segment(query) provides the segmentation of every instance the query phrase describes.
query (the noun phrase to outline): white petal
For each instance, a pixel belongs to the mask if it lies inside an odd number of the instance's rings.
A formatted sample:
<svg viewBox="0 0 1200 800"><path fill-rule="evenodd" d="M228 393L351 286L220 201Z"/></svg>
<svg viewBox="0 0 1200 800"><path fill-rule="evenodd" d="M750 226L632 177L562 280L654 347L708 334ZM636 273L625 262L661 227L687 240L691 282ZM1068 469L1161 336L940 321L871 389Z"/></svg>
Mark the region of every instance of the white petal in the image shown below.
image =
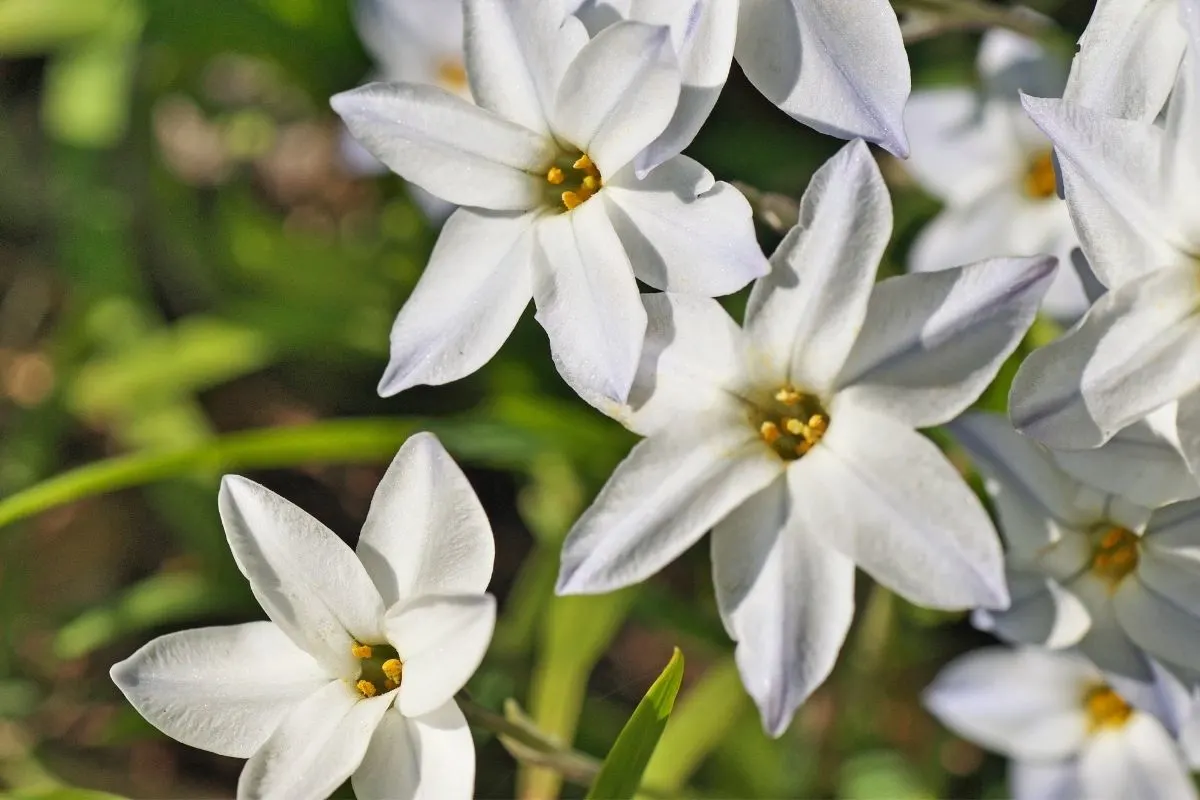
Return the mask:
<svg viewBox="0 0 1200 800"><path fill-rule="evenodd" d="M1125 800L1132 797L1141 800L1193 800L1197 795L1178 747L1158 721L1146 714L1134 713L1122 727L1101 732L1092 737L1083 750L1080 760L1081 796L1096 800Z"/></svg>
<svg viewBox="0 0 1200 800"><path fill-rule="evenodd" d="M747 307L745 320L756 362L761 362L767 374L762 377L781 384L790 380L800 388L820 393L828 390L861 330L876 272L892 231L892 206L881 173L863 141L850 142L814 175L801 201L798 224L781 243L771 259L772 273L755 282Z"/></svg>
<svg viewBox="0 0 1200 800"><path fill-rule="evenodd" d="M691 4L677 0L640 0L634 6L632 18L649 24L670 24L679 62L683 86L674 116L666 129L634 162L638 174L643 176L680 153L690 143L706 121L717 101L728 75L733 56L736 38L738 3L725 0L696 0Z"/></svg>
<svg viewBox="0 0 1200 800"><path fill-rule="evenodd" d="M1114 612L1129 637L1147 652L1164 661L1191 668L1200 668L1200 591L1187 583L1199 579L1196 569L1189 573L1176 566L1174 573L1172 561L1157 556L1151 551L1144 551L1135 578L1124 580L1113 597Z"/></svg>
<svg viewBox="0 0 1200 800"><path fill-rule="evenodd" d="M1078 643L1091 627L1091 617L1083 603L1073 594L1056 581L1039 574L1009 568L1006 572L1008 585L1012 600L1011 606L1003 611L975 610L972 620L976 627L992 632L1003 640L1014 643L1035 644L1058 650Z"/></svg>
<svg viewBox="0 0 1200 800"><path fill-rule="evenodd" d="M587 33L578 19L567 15L567 10L561 0L464 0L466 60L473 94L479 105L531 130L549 135L549 119L558 87L568 66L588 40Z"/></svg>
<svg viewBox="0 0 1200 800"><path fill-rule="evenodd" d="M268 616L298 645L316 658L335 675L352 678L358 667L350 651L353 639L365 643L381 640L384 608L379 594L355 553L330 530L294 504L263 487L240 476L230 475L223 478L219 495L220 514L234 558Z"/></svg>
<svg viewBox="0 0 1200 800"><path fill-rule="evenodd" d="M1030 355L1023 363L1013 383L1009 409L1016 428L1054 447L1074 450L1099 446L1128 425L1200 386L1200 372L1193 367L1200 359L1200 286L1193 268L1159 270L1106 293L1069 334Z"/></svg>
<svg viewBox="0 0 1200 800"><path fill-rule="evenodd" d="M1097 672L1082 660L1044 650L1032 649L983 648L959 658L944 668L924 694L924 703L945 725L966 738L1015 759L1051 760L1069 757L1079 751L1087 736L1087 721L1082 702L1085 691L1099 678Z"/></svg>
<svg viewBox="0 0 1200 800"><path fill-rule="evenodd" d="M970 202L1009 180L1024 166L1021 151L1012 137L1006 114L995 113L982 105L975 92L966 88L955 87L915 91L906 106L905 121L911 147L910 157L903 165L924 189L944 201L955 205ZM944 266L955 266L966 262L957 260ZM1001 255L995 251L986 255Z"/></svg>
<svg viewBox="0 0 1200 800"><path fill-rule="evenodd" d="M613 415L632 430L646 437L676 426L680 419L708 417L728 418L731 424L746 420L744 403L738 394L746 383L743 371L744 340L741 330L720 305L712 299L667 293L655 293L641 296L649 320L638 372L629 399L629 407Z"/></svg>
<svg viewBox="0 0 1200 800"><path fill-rule="evenodd" d="M433 434L419 432L404 443L378 485L357 546L357 552L387 607L400 600L438 593L482 593L491 581L494 559L494 539L487 516L467 478Z"/></svg>
<svg viewBox="0 0 1200 800"><path fill-rule="evenodd" d="M536 215L488 212L465 208L454 213L443 228L425 271L395 321L390 335L391 357L379 387L380 395L390 396L418 384L442 385L472 374L492 358L511 333L532 295L533 226Z"/></svg>
<svg viewBox="0 0 1200 800"><path fill-rule="evenodd" d="M1172 0L1098 0L1073 63L1065 94L1067 100L1111 116L1152 121L1157 117L1172 87L1184 47L1184 37L1178 23L1178 4Z"/></svg>
<svg viewBox="0 0 1200 800"><path fill-rule="evenodd" d="M750 426L733 427L700 419L682 425L640 442L617 468L590 508L577 521L564 544L557 590L561 594L601 593L642 581L668 564L751 495L762 488L783 471L782 461L760 440Z"/></svg>
<svg viewBox="0 0 1200 800"><path fill-rule="evenodd" d="M647 321L629 259L605 211L603 203L593 198L573 211L543 220L538 227L538 246L535 252L534 293L538 321L549 335L553 359L560 374L575 391L594 405L604 400L622 404L627 399L638 362Z"/></svg>
<svg viewBox="0 0 1200 800"><path fill-rule="evenodd" d="M839 401L830 408L830 427L822 441L788 470L795 503L824 502L836 506L843 524L825 527L826 542L851 558L878 581L916 604L939 608L1006 607L1009 601L1004 581L1002 554L998 537L984 509L958 473L932 442L891 418ZM813 476L816 487L804 486L805 474Z"/></svg>
<svg viewBox="0 0 1200 800"><path fill-rule="evenodd" d="M604 176L614 175L662 133L674 113L680 94L680 77L668 28L620 21L602 31L584 47L566 71L556 97L553 121L556 134L589 155Z"/></svg>
<svg viewBox="0 0 1200 800"><path fill-rule="evenodd" d="M455 701L450 701L429 714L414 718L406 718L394 707L385 714L373 737L360 767L352 776L352 784L357 800L469 800L474 790L475 750L469 727Z"/></svg>
<svg viewBox="0 0 1200 800"><path fill-rule="evenodd" d="M983 35L977 58L977 68L989 96L1016 99L1020 91L1036 96L1061 96L1067 77L1067 62L1056 52L1049 52L1038 41L1005 29L991 28Z"/></svg>
<svg viewBox="0 0 1200 800"><path fill-rule="evenodd" d="M824 133L845 138L859 136L878 143L901 158L909 152L902 125L904 104L911 89L910 71L896 15L887 0L860 0L852 5L841 0L741 0L735 56L750 80L764 95L790 115Z"/></svg>
<svg viewBox="0 0 1200 800"><path fill-rule="evenodd" d="M265 742L288 710L332 680L322 666L294 644L274 623L257 622L240 625L183 631L156 638L111 669L110 676L137 711L164 734L191 746L232 757L248 758Z"/></svg>
<svg viewBox="0 0 1200 800"><path fill-rule="evenodd" d="M656 289L711 297L733 293L769 271L769 266L757 242L750 205L738 190L726 182L715 182L710 172L689 157L677 156L658 167L644 179L638 180L629 169L608 183L602 195L607 204L609 215L639 278Z"/></svg>
<svg viewBox="0 0 1200 800"><path fill-rule="evenodd" d="M856 401L919 428L941 424L957 416L978 398L1025 335L1056 270L1056 259L1045 257L1028 259L996 259L956 269L899 276L882 281L872 292L863 329L836 381Z"/></svg>
<svg viewBox="0 0 1200 800"><path fill-rule="evenodd" d="M481 594L425 595L400 604L389 610L386 621L388 638L396 649L403 664L403 673L397 706L406 717L415 717L432 712L452 699L479 667L490 643L495 624L496 606L494 596Z"/></svg>
<svg viewBox="0 0 1200 800"><path fill-rule="evenodd" d="M1176 425L1182 451L1196 481L1200 484L1200 392L1193 392L1180 399L1178 404Z"/></svg>
<svg viewBox="0 0 1200 800"><path fill-rule="evenodd" d="M966 449L976 468L987 478L987 489L997 506L1003 531L1010 549L1024 555L1036 554L1057 541L1061 535L1055 522L1073 528L1085 528L1095 521L1075 503L1079 490L1078 483L1058 468L1051 454L1031 440L1013 430L1007 419L999 414L969 413L952 422L949 427L957 442Z"/></svg>
<svg viewBox="0 0 1200 800"><path fill-rule="evenodd" d="M1115 675L1134 682L1145 683L1153 681L1154 673L1149 659L1144 652L1130 637L1123 624L1116 616L1109 584L1090 571L1082 574L1069 584L1069 590L1085 604L1091 618L1091 627L1076 647L1079 651L1107 674Z"/></svg>
<svg viewBox="0 0 1200 800"><path fill-rule="evenodd" d="M438 88L420 85L375 83L333 96L331 103L356 139L389 168L440 198L456 204L498 210L525 210L539 206L545 195L544 173L555 156L552 140L506 120Z"/></svg>
<svg viewBox="0 0 1200 800"><path fill-rule="evenodd" d="M449 86L438 74L440 67L462 61L464 32L462 2L447 3L442 0L409 0L399 3L386 0L365 0L354 5L354 23L360 38L389 80Z"/></svg>
<svg viewBox="0 0 1200 800"><path fill-rule="evenodd" d="M731 637L738 643L735 656L744 685L759 707L765 731L776 737L784 734L796 709L829 676L847 634L854 612L854 563L823 542L818 534L831 520L821 518L819 505L789 502L787 481L782 475L765 489L754 495L714 527L711 542L715 591L720 612Z"/></svg>
<svg viewBox="0 0 1200 800"><path fill-rule="evenodd" d="M1053 450L1054 458L1062 469L1079 480L1109 492L1122 495L1132 501L1148 508L1154 508L1200 495L1200 482L1189 472L1174 435L1166 428L1175 426L1176 405L1171 404L1122 430L1100 448L1080 451Z"/></svg>
<svg viewBox="0 0 1200 800"><path fill-rule="evenodd" d="M1067 200L1085 256L1102 284L1113 289L1155 268L1182 262L1177 248L1176 214L1167 202L1169 196L1161 174L1162 131L1151 125L1110 118L1064 101L1023 97L1023 102L1033 121L1053 140Z"/></svg>
<svg viewBox="0 0 1200 800"><path fill-rule="evenodd" d="M238 783L238 800L324 800L359 767L375 730L394 698L389 694L365 700L346 681L333 681L288 712L272 735L245 765Z"/></svg>
<svg viewBox="0 0 1200 800"><path fill-rule="evenodd" d="M1074 758L1047 762L1037 761L1014 761L1010 763L1009 772L1010 790L1013 797L1022 800L1077 800L1083 795L1080 783L1078 760Z"/></svg>

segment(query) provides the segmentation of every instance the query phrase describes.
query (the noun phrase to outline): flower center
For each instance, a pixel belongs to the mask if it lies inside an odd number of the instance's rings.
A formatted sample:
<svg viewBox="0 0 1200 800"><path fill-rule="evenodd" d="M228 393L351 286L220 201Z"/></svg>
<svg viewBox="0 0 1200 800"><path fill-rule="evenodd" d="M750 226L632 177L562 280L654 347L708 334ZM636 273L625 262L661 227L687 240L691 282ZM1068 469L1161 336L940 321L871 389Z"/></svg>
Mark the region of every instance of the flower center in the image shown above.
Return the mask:
<svg viewBox="0 0 1200 800"><path fill-rule="evenodd" d="M1139 561L1139 548L1140 538L1134 533L1120 526L1100 527L1092 534L1094 542L1091 566L1092 571L1109 583L1110 589L1114 589L1125 577L1136 569Z"/></svg>
<svg viewBox="0 0 1200 800"><path fill-rule="evenodd" d="M803 393L788 385L775 392L768 403L755 407L751 414L751 421L757 429L762 440L786 461L793 461L801 457L819 443L828 429L830 417L815 395Z"/></svg>
<svg viewBox="0 0 1200 800"><path fill-rule="evenodd" d="M1084 695L1084 704L1088 718L1089 729L1093 732L1106 728L1119 728L1127 722L1132 713L1132 709L1126 701L1106 684L1098 684L1089 689Z"/></svg>
<svg viewBox="0 0 1200 800"><path fill-rule="evenodd" d="M1057 184L1053 161L1053 150L1047 150L1040 153L1029 162L1023 180L1023 188L1027 197L1037 200L1047 200L1057 195Z"/></svg>
<svg viewBox="0 0 1200 800"><path fill-rule="evenodd" d="M438 64L436 74L439 85L455 92L461 91L468 86L468 75L461 60L445 59Z"/></svg>
<svg viewBox="0 0 1200 800"><path fill-rule="evenodd" d="M559 158L546 174L546 179L551 188L554 205L560 202L566 211L570 211L588 200L602 188L603 180L599 170L587 154L581 153L577 156L564 156Z"/></svg>
<svg viewBox="0 0 1200 800"><path fill-rule="evenodd" d="M360 661L360 674L354 686L361 695L366 698L398 688L402 680L403 666L396 650L389 645L366 645L355 642L351 648L351 653Z"/></svg>

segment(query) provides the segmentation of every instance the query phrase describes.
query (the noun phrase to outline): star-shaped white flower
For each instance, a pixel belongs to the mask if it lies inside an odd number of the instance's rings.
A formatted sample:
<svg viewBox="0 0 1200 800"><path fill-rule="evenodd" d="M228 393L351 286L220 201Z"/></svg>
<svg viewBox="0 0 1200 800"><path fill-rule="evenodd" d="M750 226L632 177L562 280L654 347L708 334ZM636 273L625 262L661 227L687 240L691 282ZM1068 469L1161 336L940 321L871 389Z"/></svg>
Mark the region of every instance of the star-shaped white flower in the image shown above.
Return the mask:
<svg viewBox="0 0 1200 800"><path fill-rule="evenodd" d="M1197 0L1178 0L1189 29L1189 47L1169 109L1166 130L1147 122L1118 120L1064 101L1025 98L1026 109L1056 145L1066 197L1084 252L1098 279L1108 288L1078 325L1061 339L1029 356L1015 379L1011 399L1012 419L1019 429L1058 449L1094 448L1153 411L1178 400L1178 428L1182 446L1194 469L1200 468L1200 282L1200 147L1200 4Z"/></svg>
<svg viewBox="0 0 1200 800"><path fill-rule="evenodd" d="M787 114L821 132L842 138L860 137L879 144L902 158L909 152L903 126L904 106L911 88L910 70L896 14L886 0L703 0L567 0L593 32L619 18L670 26L683 77L683 96L667 129L637 160L639 170L648 170L683 150L695 137L717 101L735 57L750 82Z"/></svg>
<svg viewBox="0 0 1200 800"><path fill-rule="evenodd" d="M730 185L718 182L700 165L682 155L669 160L640 180L631 163L665 129L679 101L680 79L668 29L631 22L614 23L589 41L581 22L565 13L561 0L466 0L466 62L477 107L432 87L403 84L375 84L336 96L332 102L357 138L394 171L443 199L463 206L446 224L421 280L398 317L391 335L391 361L379 389L386 396L417 384L442 384L468 375L490 359L508 336L532 295L560 373L591 393L624 402L636 370L646 323L635 277L658 289L714 296L735 291L768 269L755 237L749 203Z"/></svg>
<svg viewBox="0 0 1200 800"><path fill-rule="evenodd" d="M564 594L602 592L643 580L659 570L710 530L717 600L727 629L738 642L736 657L745 684L758 704L768 732L782 734L797 707L830 672L851 621L855 565L915 603L944 608L1007 605L999 540L981 504L937 447L914 429L938 425L958 415L979 396L1025 332L1056 269L1053 257L996 260L942 272L900 276L875 284L877 267L891 233L892 209L883 178L862 140L849 144L814 176L801 204L800 221L772 258L773 272L755 283L742 329L712 300L660 294L643 297L650 317L646 346L629 408L605 408L646 439L635 447L573 529L564 546L558 590Z"/></svg>
<svg viewBox="0 0 1200 800"><path fill-rule="evenodd" d="M495 620L495 599L484 593L493 571L494 545L487 518L465 477L431 434L419 434L403 446L377 489L355 553L327 528L287 500L244 478L229 475L222 481L219 508L234 558L271 621L185 631L160 637L112 668L112 678L139 712L164 733L184 743L224 755L249 759L238 782L238 798L323 799L350 777L358 798L468 798L474 789L474 746L465 720L453 697L478 667L490 640Z"/></svg>
<svg viewBox="0 0 1200 800"><path fill-rule="evenodd" d="M1152 509L1076 481L1059 468L1050 452L1014 431L1000 415L968 415L952 423L952 430L986 478L1007 546L1006 561L1012 604L1006 611L976 612L974 623L1010 641L1060 648L1075 645L1105 671L1144 682L1153 679L1146 653L1186 674L1200 675L1200 561L1195 554L1200 541L1200 501L1178 502ZM1155 494L1168 502L1179 496L1195 498L1200 489L1179 457L1172 467L1167 459L1148 463L1134 457L1123 464L1112 458L1104 467L1130 477L1144 498ZM1135 474L1146 463L1146 475Z"/></svg>
<svg viewBox="0 0 1200 800"><path fill-rule="evenodd" d="M1071 797L1095 800L1191 800L1197 796L1183 751L1161 719L1136 707L1107 683L1102 672L1079 656L1030 648L986 648L961 657L945 668L924 694L925 706L947 726L961 736L1011 758L1010 788L1016 800L1064 800Z"/></svg>
<svg viewBox="0 0 1200 800"><path fill-rule="evenodd" d="M909 252L909 271L939 270L994 256L1052 254L1063 264L1044 300L1043 310L1057 318L1075 321L1090 305L1077 272L1069 268L1071 251L1079 245L1065 204L1057 195L1051 143L1029 119L1019 103L1019 91L1050 95L1060 93L1065 77L1066 65L1032 40L1007 31L993 29L984 36L977 60L983 93L962 86L915 91L907 106L906 117L912 152L905 166L923 187L943 201L945 209L922 230Z"/></svg>

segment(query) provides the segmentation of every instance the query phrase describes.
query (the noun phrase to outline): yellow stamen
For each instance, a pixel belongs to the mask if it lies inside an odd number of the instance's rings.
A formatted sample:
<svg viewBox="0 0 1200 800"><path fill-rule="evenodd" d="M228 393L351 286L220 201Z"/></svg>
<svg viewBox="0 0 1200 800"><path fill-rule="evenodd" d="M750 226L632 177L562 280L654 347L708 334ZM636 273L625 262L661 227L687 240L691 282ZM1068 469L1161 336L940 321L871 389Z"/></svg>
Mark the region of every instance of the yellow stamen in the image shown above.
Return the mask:
<svg viewBox="0 0 1200 800"><path fill-rule="evenodd" d="M805 431L805 425L799 419L791 418L784 418L782 421L786 430L791 434L795 436L802 435Z"/></svg>
<svg viewBox="0 0 1200 800"><path fill-rule="evenodd" d="M384 682L385 691L390 691L395 689L399 687L399 682L388 679Z"/></svg>
<svg viewBox="0 0 1200 800"><path fill-rule="evenodd" d="M356 688L361 695L366 698L374 697L377 693L377 688L372 682L364 679L365 680L360 680L355 684Z"/></svg>
<svg viewBox="0 0 1200 800"><path fill-rule="evenodd" d="M760 402L753 402L749 412L750 420L756 427L763 442L770 447L785 461L792 461L806 454L821 441L829 427L830 419L819 397L797 389L789 383L763 397Z"/></svg>
<svg viewBox="0 0 1200 800"><path fill-rule="evenodd" d="M828 428L828 418L821 414L815 414L810 417L807 425L811 432L818 438L824 434Z"/></svg>
<svg viewBox="0 0 1200 800"><path fill-rule="evenodd" d="M380 666L382 671L389 681L399 684L403 671L403 663L398 659L389 659Z"/></svg>
<svg viewBox="0 0 1200 800"><path fill-rule="evenodd" d="M582 180L582 187L594 193L596 191L601 187L599 181L594 175L588 175Z"/></svg>
<svg viewBox="0 0 1200 800"><path fill-rule="evenodd" d="M1047 150L1037 155L1030 163L1024 176L1023 187L1026 195L1031 198L1039 200L1046 200L1057 195L1057 184L1053 161L1053 155L1051 150Z"/></svg>
<svg viewBox="0 0 1200 800"><path fill-rule="evenodd" d="M774 396L777 401L788 406L794 406L798 404L803 397L800 393L793 389L786 387L776 392Z"/></svg>
<svg viewBox="0 0 1200 800"><path fill-rule="evenodd" d="M561 199L563 204L568 211L578 207L586 198L582 197L577 193L573 191L566 191L561 194Z"/></svg>
<svg viewBox="0 0 1200 800"><path fill-rule="evenodd" d="M571 165L576 169L586 171L591 169L594 165L588 154L583 154Z"/></svg>
<svg viewBox="0 0 1200 800"><path fill-rule="evenodd" d="M1092 555L1091 570L1109 584L1110 590L1114 591L1124 578L1137 568L1140 557L1140 538L1134 533L1120 526L1112 526L1100 532Z"/></svg>
<svg viewBox="0 0 1200 800"><path fill-rule="evenodd" d="M1132 709L1128 703L1108 686L1101 684L1092 688L1085 694L1084 703L1087 712L1089 728L1094 731L1104 728L1122 727L1132 714Z"/></svg>
<svg viewBox="0 0 1200 800"><path fill-rule="evenodd" d="M773 445L782 435L776 423L769 421L764 421L760 427L760 437L769 445Z"/></svg>
<svg viewBox="0 0 1200 800"><path fill-rule="evenodd" d="M561 168L554 166L549 169L546 178L549 183L553 185L561 185L565 180L565 174Z"/></svg>
<svg viewBox="0 0 1200 800"><path fill-rule="evenodd" d="M351 652L354 657L360 659L369 659L372 655L373 651L371 646L354 642L351 648Z"/></svg>
<svg viewBox="0 0 1200 800"><path fill-rule="evenodd" d="M796 445L794 449L797 456L802 456L806 454L810 451L814 443L807 439L801 439Z"/></svg>
<svg viewBox="0 0 1200 800"><path fill-rule="evenodd" d="M460 91L468 85L468 75L461 61L453 60L445 60L439 64L437 72L438 82L445 87Z"/></svg>

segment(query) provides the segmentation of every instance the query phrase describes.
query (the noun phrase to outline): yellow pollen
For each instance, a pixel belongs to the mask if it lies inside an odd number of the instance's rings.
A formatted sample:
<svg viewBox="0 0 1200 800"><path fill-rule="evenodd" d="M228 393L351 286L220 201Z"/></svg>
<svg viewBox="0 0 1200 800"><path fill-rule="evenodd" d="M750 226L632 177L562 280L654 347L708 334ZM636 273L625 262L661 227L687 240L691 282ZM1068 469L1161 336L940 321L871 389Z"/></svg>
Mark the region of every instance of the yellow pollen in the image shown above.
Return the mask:
<svg viewBox="0 0 1200 800"><path fill-rule="evenodd" d="M587 154L582 154L572 165L576 170L588 171L594 166L592 161Z"/></svg>
<svg viewBox="0 0 1200 800"><path fill-rule="evenodd" d="M567 210L572 210L583 203L586 198L582 197L577 193L573 191L566 191L561 194L561 199L563 204Z"/></svg>
<svg viewBox="0 0 1200 800"><path fill-rule="evenodd" d="M1045 200L1057 195L1057 185L1053 162L1052 150L1046 150L1035 157L1029 164L1023 182L1023 188L1026 195L1032 199Z"/></svg>
<svg viewBox="0 0 1200 800"><path fill-rule="evenodd" d="M561 185L565 180L565 174L560 167L554 166L556 167L551 167L547 174L546 178L549 183L553 185Z"/></svg>
<svg viewBox="0 0 1200 800"><path fill-rule="evenodd" d="M598 179L592 175L588 175L582 180L582 187L592 192L597 191L600 187Z"/></svg>
<svg viewBox="0 0 1200 800"><path fill-rule="evenodd" d="M828 425L828 418L821 414L815 414L808 420L808 428L817 437L821 436L827 431Z"/></svg>
<svg viewBox="0 0 1200 800"><path fill-rule="evenodd" d="M1114 591L1121 581L1137 568L1140 557L1139 548L1140 539L1136 534L1122 527L1112 526L1101 530L1094 534L1096 543L1093 551L1091 569L1109 584L1110 591Z"/></svg>
<svg viewBox="0 0 1200 800"><path fill-rule="evenodd" d="M377 693L377 687L370 681L364 679L356 682L355 686L358 691L363 697L368 698L374 697Z"/></svg>
<svg viewBox="0 0 1200 800"><path fill-rule="evenodd" d="M354 657L360 659L366 659L372 656L373 651L371 646L355 642L352 645L351 652Z"/></svg>
<svg viewBox="0 0 1200 800"><path fill-rule="evenodd" d="M829 427L829 418L818 397L799 391L791 386L785 386L767 396L767 400L752 407L749 415L757 428L761 439L786 461L794 460L806 454L821 441Z"/></svg>
<svg viewBox="0 0 1200 800"><path fill-rule="evenodd" d="M550 196L558 199L566 211L573 210L599 192L603 186L603 179L598 168L587 154L581 154L577 157L565 156L549 167L546 173L546 181L552 187L557 187Z"/></svg>
<svg viewBox="0 0 1200 800"><path fill-rule="evenodd" d="M1089 729L1094 732L1104 728L1113 728L1123 726L1132 714L1132 709L1127 702L1107 685L1099 684L1088 690L1084 698L1084 704L1087 712Z"/></svg>
<svg viewBox="0 0 1200 800"><path fill-rule="evenodd" d="M399 682L390 679L386 679L384 685L385 691L390 691L395 689L399 687Z"/></svg>
<svg viewBox="0 0 1200 800"><path fill-rule="evenodd" d="M787 406L793 406L798 404L802 398L802 395L793 389L785 387L776 392L774 396L777 401Z"/></svg>
<svg viewBox="0 0 1200 800"><path fill-rule="evenodd" d="M807 440L802 440L796 444L794 449L797 456L804 456L814 445Z"/></svg>
<svg viewBox="0 0 1200 800"><path fill-rule="evenodd" d="M403 671L403 663L398 659L390 659L381 664L381 669L388 681L398 685L401 679Z"/></svg>
<svg viewBox="0 0 1200 800"><path fill-rule="evenodd" d="M777 424L770 421L764 421L760 427L760 437L769 445L773 445L782 435Z"/></svg>
<svg viewBox="0 0 1200 800"><path fill-rule="evenodd" d="M440 63L437 70L437 76L439 83L446 87L456 90L460 90L466 87L468 83L468 76L464 66L459 60L445 60Z"/></svg>
<svg viewBox="0 0 1200 800"><path fill-rule="evenodd" d="M800 420L793 418L784 418L783 420L784 426L789 433L796 436L802 435L806 431L806 426Z"/></svg>

